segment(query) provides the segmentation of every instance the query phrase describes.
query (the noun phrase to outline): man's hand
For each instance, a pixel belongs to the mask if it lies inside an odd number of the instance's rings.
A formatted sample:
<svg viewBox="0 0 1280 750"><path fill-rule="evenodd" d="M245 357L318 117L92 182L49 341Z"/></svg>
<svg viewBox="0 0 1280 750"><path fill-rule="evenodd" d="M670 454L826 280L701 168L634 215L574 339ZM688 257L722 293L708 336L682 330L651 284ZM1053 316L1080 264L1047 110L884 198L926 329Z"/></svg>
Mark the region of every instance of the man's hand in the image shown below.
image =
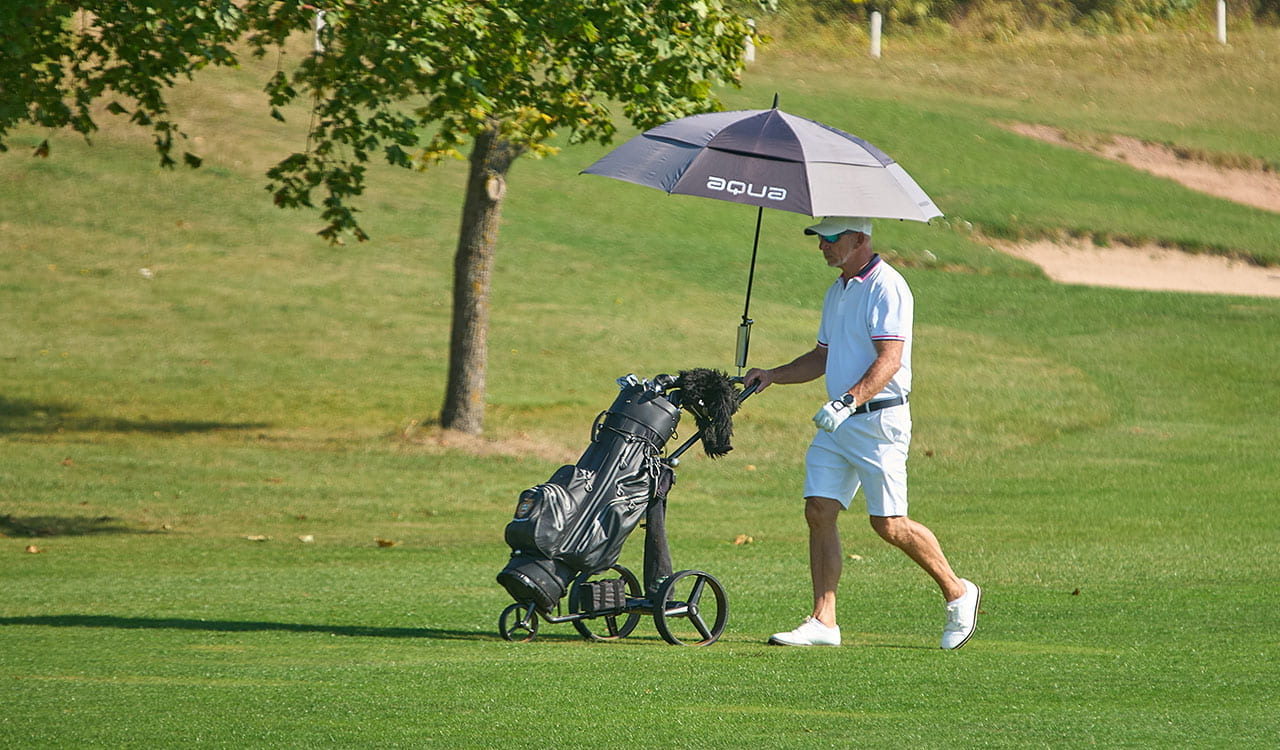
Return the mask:
<svg viewBox="0 0 1280 750"><path fill-rule="evenodd" d="M758 394L774 382L772 370L756 368L752 368L747 371L743 378L743 384L745 388L749 388L754 384L759 384L754 392Z"/></svg>
<svg viewBox="0 0 1280 750"><path fill-rule="evenodd" d="M840 401L831 401L824 404L813 418L814 423L821 429L827 432L834 432L844 420L848 418L852 412L851 407Z"/></svg>

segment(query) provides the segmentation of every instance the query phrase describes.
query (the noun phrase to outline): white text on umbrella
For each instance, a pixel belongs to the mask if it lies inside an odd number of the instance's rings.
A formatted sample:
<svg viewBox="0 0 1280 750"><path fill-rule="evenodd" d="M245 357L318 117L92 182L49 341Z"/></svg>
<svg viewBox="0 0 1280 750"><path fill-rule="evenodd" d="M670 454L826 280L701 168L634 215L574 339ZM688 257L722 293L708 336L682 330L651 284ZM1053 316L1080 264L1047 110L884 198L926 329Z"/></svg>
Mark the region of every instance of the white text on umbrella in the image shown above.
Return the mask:
<svg viewBox="0 0 1280 750"><path fill-rule="evenodd" d="M728 192L732 195L740 195L744 193L754 198L766 198L770 200L779 201L785 200L787 195L786 188L766 185L758 188L753 184L738 180L728 180L722 177L714 176L708 176L706 186L708 190Z"/></svg>

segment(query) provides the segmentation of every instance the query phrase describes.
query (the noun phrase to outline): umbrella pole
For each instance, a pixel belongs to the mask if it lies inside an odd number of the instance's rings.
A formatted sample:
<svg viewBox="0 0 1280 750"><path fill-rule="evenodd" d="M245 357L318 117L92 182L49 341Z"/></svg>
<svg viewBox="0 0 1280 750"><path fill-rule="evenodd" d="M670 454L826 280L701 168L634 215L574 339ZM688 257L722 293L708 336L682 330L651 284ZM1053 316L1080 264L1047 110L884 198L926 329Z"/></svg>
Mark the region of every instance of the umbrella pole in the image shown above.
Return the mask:
<svg viewBox="0 0 1280 750"><path fill-rule="evenodd" d="M746 366L748 356L751 327L754 321L749 317L749 309L754 277L762 219L763 207L758 207L757 219L754 238L742 321L738 329L736 364L740 378L743 374L743 370Z"/></svg>

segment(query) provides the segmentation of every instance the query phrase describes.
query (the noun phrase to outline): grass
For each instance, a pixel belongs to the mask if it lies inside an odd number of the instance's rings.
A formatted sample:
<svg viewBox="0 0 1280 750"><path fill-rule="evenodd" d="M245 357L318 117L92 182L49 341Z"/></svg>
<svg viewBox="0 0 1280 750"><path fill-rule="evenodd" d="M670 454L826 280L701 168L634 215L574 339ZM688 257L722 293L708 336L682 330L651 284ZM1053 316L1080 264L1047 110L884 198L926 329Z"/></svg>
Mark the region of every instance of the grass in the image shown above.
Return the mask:
<svg viewBox="0 0 1280 750"><path fill-rule="evenodd" d="M107 128L90 149L61 137L47 162L15 151L0 158L0 383L0 746L439 746L675 744L692 747L1191 746L1273 747L1280 739L1274 658L1280 528L1275 519L1274 409L1280 387L1268 368L1280 336L1280 304L1273 300L1057 286L986 246L963 222L990 233L1106 232L1271 258L1280 218L1204 197L1130 170L1004 133L992 121L1022 119L1275 159L1254 134L1277 110L1258 104L1223 122L1159 96L1163 55L1189 97L1244 103L1257 81L1183 63L1185 41L1121 39L1107 80L1098 79L1097 40L1028 40L1013 47L888 47L885 65L778 50L764 57L730 105L759 107L779 90L784 108L854 130L898 157L948 213L949 225L882 225L876 242L903 265L917 297L912 513L937 531L957 568L986 588L980 632L960 653L936 651L942 612L929 582L854 515L844 521L846 572L841 591L846 647L819 651L766 648L764 637L793 624L808 606L803 524L796 497L818 384L775 389L747 404L730 457L686 460L671 501L670 533L676 565L709 570L727 585L732 613L726 636L708 650L666 647L648 621L620 644L586 644L569 626L545 626L535 644L507 644L495 632L507 596L493 580L507 554L500 535L518 493L579 453L617 375L729 364L753 226L751 211L576 175L604 149L585 146L515 168L495 276L487 444L478 452L429 440L444 381L450 260L460 206L461 163L418 175L380 171L365 212L374 243L333 250L312 237L316 217L271 209L259 173L271 155L296 144L296 131L270 129L245 101L252 71L207 76L181 95L198 102L187 131L205 138L205 170L162 174L140 138ZM828 274L797 235L805 217L766 214L754 307L753 360L777 363L808 346ZM1226 61L1276 50L1280 36L1262 30L1234 36ZM1075 94L1036 63L1044 60L1097 90ZM1043 94L1024 101L1008 92L1015 84ZM638 570L638 538L622 561Z"/></svg>

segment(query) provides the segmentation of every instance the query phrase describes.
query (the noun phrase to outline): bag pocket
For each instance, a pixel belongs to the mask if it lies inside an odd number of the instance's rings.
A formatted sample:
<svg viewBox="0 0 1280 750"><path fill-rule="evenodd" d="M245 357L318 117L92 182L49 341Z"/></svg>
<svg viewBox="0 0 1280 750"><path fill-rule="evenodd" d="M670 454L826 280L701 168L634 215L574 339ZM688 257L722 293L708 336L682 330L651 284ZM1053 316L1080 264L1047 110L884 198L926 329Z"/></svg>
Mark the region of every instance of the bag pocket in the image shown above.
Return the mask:
<svg viewBox="0 0 1280 750"><path fill-rule="evenodd" d="M513 518L504 531L505 541L513 550L541 554L549 558L555 554L563 533L572 520L577 507L590 490L594 476L592 472L567 464L555 472L549 481L521 492Z"/></svg>

